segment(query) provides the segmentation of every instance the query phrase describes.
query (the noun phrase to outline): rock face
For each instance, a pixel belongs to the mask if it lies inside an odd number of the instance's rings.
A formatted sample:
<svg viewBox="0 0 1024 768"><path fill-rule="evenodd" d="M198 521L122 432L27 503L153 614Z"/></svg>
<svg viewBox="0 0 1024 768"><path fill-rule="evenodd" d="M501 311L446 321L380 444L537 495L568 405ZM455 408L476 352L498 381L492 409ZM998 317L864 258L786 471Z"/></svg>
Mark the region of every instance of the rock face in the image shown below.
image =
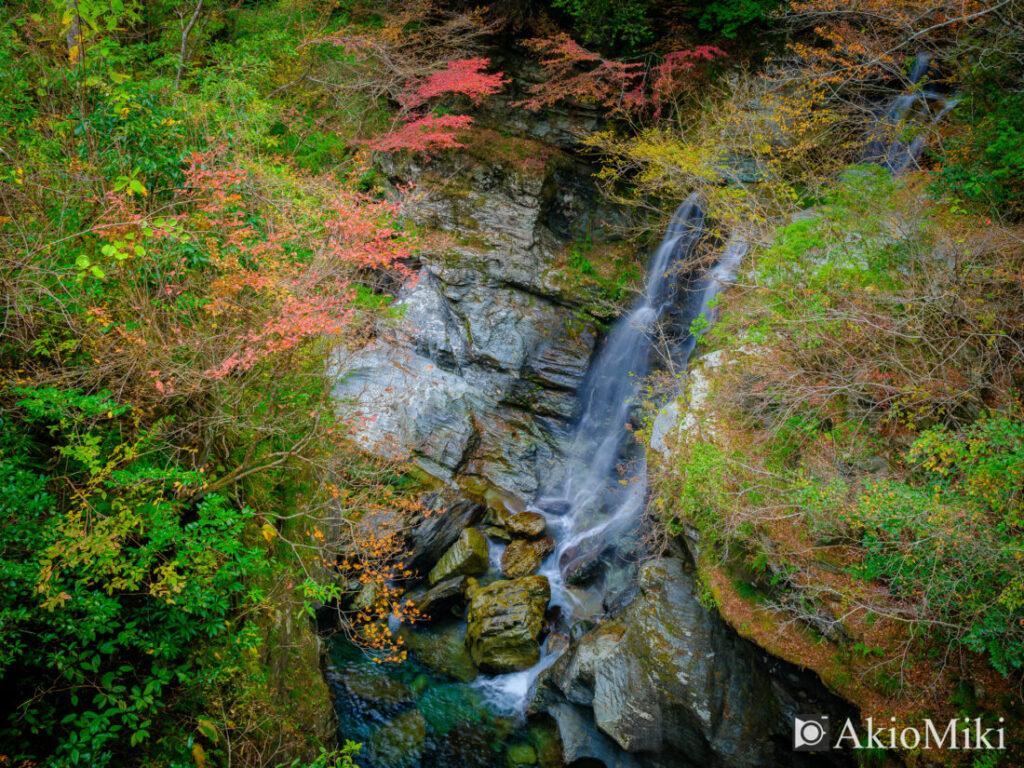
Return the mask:
<svg viewBox="0 0 1024 768"><path fill-rule="evenodd" d="M466 528L456 541L441 558L430 572L428 578L431 585L436 585L443 581L459 576L467 576L483 574L489 566L488 546L486 538L474 528Z"/></svg>
<svg viewBox="0 0 1024 768"><path fill-rule="evenodd" d="M494 675L524 670L538 662L540 655L539 639L550 594L550 587L546 576L533 575L510 580L500 580L473 592L468 609L466 643L474 662L483 671Z"/></svg>
<svg viewBox="0 0 1024 768"><path fill-rule="evenodd" d="M557 718L565 745L576 745L567 759L593 758L608 761L606 737L647 766L726 766L736 768L801 764L789 747L793 714L819 711L838 719L848 715L810 674L801 679L793 668L766 665L767 656L739 637L696 600L691 579L680 559L661 559L642 566L639 577L639 596L625 614L588 632L543 677L532 706ZM597 734L580 722L581 707L590 709ZM829 766L832 757L812 763ZM782 681L783 674L797 677Z"/></svg>
<svg viewBox="0 0 1024 768"><path fill-rule="evenodd" d="M359 351L336 350L337 380L334 395L345 412L355 412L355 438L365 449L390 457L411 457L427 472L446 481L456 475L474 477L527 498L537 491L541 478L559 472L560 449L595 342L596 326L573 309L578 297L550 274L564 243L549 227L553 211L569 203L564 197L580 193L554 182L555 175L569 173L565 157L531 141L503 139L516 145L514 156L463 154L420 167L411 162L391 169L395 179L420 182L421 193L410 214L423 225L454 233L453 244L424 255L416 279L401 290L396 305L400 317L378 325L376 338Z"/></svg>
<svg viewBox="0 0 1024 768"><path fill-rule="evenodd" d="M511 542L502 554L501 563L502 572L505 577L513 579L531 574L537 571L546 556L554 549L555 543L551 537L545 537L541 539L529 540L518 539Z"/></svg>

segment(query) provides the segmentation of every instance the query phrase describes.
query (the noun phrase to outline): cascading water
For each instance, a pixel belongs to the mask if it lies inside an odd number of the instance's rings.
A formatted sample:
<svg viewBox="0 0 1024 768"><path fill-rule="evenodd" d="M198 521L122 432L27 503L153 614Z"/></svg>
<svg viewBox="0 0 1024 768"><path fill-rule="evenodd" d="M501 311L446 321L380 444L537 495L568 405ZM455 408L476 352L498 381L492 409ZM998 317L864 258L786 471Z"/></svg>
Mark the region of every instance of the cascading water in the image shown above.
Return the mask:
<svg viewBox="0 0 1024 768"><path fill-rule="evenodd" d="M907 142L896 135L898 129L918 110L922 122L934 125L959 103L959 98L947 96L927 88L916 88L931 70L931 57L922 51L916 57L907 78L913 91L895 97L877 120L878 138L871 142L866 152L866 159L880 164L895 175L905 172L917 164L927 140L927 133L920 133Z"/></svg>
<svg viewBox="0 0 1024 768"><path fill-rule="evenodd" d="M731 282L748 245L737 237L725 244L719 261L683 297L679 273L705 235L704 214L697 195L692 195L677 208L661 243L650 260L644 291L630 311L613 326L593 362L580 396L580 414L566 461L565 479L540 497L532 509L544 514L558 546L540 569L551 583L552 605L557 607L565 627L574 619L591 618L603 612L603 590L574 586L593 567L605 567L632 537L643 510L647 488L646 465L642 445L630 438L629 421L656 352L659 328L670 314L677 312L676 324L683 333L669 355L680 373L693 350L699 335L688 332L692 321L701 316L712 322L716 296ZM524 710L534 680L559 657L557 652L544 654L535 667L515 674L488 678L477 682L494 704L506 710Z"/></svg>

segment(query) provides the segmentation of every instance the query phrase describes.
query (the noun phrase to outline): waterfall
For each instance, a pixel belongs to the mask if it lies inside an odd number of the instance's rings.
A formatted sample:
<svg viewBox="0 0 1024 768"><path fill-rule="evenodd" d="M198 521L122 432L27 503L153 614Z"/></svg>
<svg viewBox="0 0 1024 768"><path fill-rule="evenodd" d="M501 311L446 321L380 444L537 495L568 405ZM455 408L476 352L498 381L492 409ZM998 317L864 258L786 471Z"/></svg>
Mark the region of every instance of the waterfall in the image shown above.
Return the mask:
<svg viewBox="0 0 1024 768"><path fill-rule="evenodd" d="M913 91L896 96L875 121L876 138L870 143L865 153L865 160L880 164L894 175L898 175L916 165L927 141L926 134L922 132L907 142L894 135L900 125L906 123L918 110L928 117L927 125L935 125L959 102L959 98L946 96L934 90L916 87L928 73L931 67L931 58L927 53L919 52L907 77ZM933 102L936 108L932 114Z"/></svg>
<svg viewBox="0 0 1024 768"><path fill-rule="evenodd" d="M539 497L532 509L546 516L549 530L559 544L539 570L551 582L552 606L557 606L566 625L574 619L592 618L603 613L603 590L576 586L571 583L593 565L605 566L616 548L629 541L643 511L647 488L644 447L633 439L628 424L656 352L658 327L674 312L682 334L670 355L681 372L701 335L688 332L693 320L702 316L712 322L715 298L731 282L748 245L737 237L727 242L716 265L685 292L681 288L681 271L706 233L703 209L695 193L677 207L660 245L650 259L643 293L625 315L614 324L593 360L581 393L579 415L566 459L566 478ZM560 652L544 653L536 666L523 672L483 679L478 684L500 708L522 711L536 677L556 660Z"/></svg>

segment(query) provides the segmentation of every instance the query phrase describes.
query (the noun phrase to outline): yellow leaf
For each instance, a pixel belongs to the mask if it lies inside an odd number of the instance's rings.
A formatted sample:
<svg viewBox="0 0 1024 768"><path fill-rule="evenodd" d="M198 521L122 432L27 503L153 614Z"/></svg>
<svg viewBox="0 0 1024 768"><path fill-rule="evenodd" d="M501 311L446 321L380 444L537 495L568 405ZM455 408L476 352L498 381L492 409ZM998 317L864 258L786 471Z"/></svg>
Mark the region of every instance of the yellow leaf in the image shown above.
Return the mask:
<svg viewBox="0 0 1024 768"><path fill-rule="evenodd" d="M198 718L198 729L201 734L215 744L218 742L219 734L217 729L213 722L208 719L202 718Z"/></svg>
<svg viewBox="0 0 1024 768"><path fill-rule="evenodd" d="M197 742L193 744L191 752L196 765L200 768L206 768L206 760L205 751L201 745Z"/></svg>
<svg viewBox="0 0 1024 768"><path fill-rule="evenodd" d="M276 530L273 526L266 522L261 529L262 534L268 543L273 541L278 535Z"/></svg>

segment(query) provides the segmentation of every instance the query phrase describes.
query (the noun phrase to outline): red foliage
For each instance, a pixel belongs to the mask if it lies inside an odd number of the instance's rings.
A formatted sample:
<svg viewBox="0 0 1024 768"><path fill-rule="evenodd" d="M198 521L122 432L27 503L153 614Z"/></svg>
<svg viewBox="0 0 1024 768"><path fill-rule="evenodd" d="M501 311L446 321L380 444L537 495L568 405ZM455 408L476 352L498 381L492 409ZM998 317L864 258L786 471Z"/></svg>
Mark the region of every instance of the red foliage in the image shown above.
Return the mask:
<svg viewBox="0 0 1024 768"><path fill-rule="evenodd" d="M356 313L351 304L356 293L354 282L361 275L387 270L408 278L411 272L401 263L412 256L412 245L387 222L397 210L396 204L371 198L345 188L336 191L322 224L326 234L311 262L296 262L289 247L299 234L286 225L282 231L264 232L249 222L253 217L247 203L245 170L234 167L217 167L219 151L193 153L185 173L195 213L193 220L204 233L204 242L217 276L210 284L210 296L202 311L215 318L231 317L231 327L243 329L227 343L217 362L203 370L203 376L217 380L249 369L265 358L294 349L307 340L322 336L337 336L354 323Z"/></svg>
<svg viewBox="0 0 1024 768"><path fill-rule="evenodd" d="M603 107L611 114L618 113L633 117L651 110L657 117L666 101L690 88L695 78L697 65L728 54L715 46L703 46L690 50L675 51L665 56L661 63L651 69L642 62L628 63L605 58L582 47L564 32L552 38L538 38L525 41L525 45L541 56L540 63L547 77L544 81L530 87L531 97L515 104L536 111L564 100L574 100Z"/></svg>
<svg viewBox="0 0 1024 768"><path fill-rule="evenodd" d="M470 58L447 62L445 70L430 75L414 85L408 84L409 93L403 98L403 106L409 110L420 106L433 97L445 94L463 94L478 104L486 96L491 95L501 90L507 80L502 73L486 74L482 71L490 65L490 60L486 58Z"/></svg>
<svg viewBox="0 0 1024 768"><path fill-rule="evenodd" d="M381 136L369 143L370 147L376 150L388 152L407 150L418 152L428 152L440 149L457 148L465 146L456 139L459 132L466 130L474 122L471 117L464 115L440 115L427 114L404 124L389 134Z"/></svg>
<svg viewBox="0 0 1024 768"><path fill-rule="evenodd" d="M487 58L466 58L448 62L445 69L407 83L405 92L400 98L404 121L388 134L368 143L372 149L389 152L407 150L417 152L427 152L465 146L456 139L458 133L468 128L473 122L471 117L464 115L418 115L412 112L433 98L448 94L462 94L478 104L486 96L496 93L504 86L505 78L502 73L487 74L482 71L491 63Z"/></svg>

